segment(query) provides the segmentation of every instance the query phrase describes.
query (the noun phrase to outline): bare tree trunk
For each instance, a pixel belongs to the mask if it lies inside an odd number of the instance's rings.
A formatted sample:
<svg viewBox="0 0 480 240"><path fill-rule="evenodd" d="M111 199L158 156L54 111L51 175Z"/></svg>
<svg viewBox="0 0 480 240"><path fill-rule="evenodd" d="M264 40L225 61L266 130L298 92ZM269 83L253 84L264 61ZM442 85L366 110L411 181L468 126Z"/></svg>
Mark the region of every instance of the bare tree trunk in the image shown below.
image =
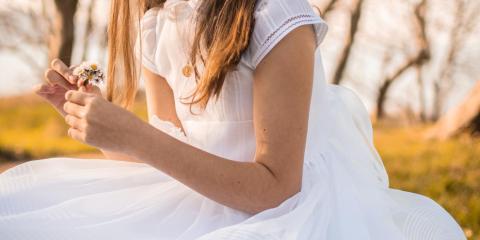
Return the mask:
<svg viewBox="0 0 480 240"><path fill-rule="evenodd" d="M461 29L462 19L465 8L465 2L461 0L457 2L457 7L455 11L455 23L451 31L450 36L450 43L446 61L444 67L443 67L439 77L437 79L433 84L434 91L434 95L433 106L431 118L432 121L437 121L441 116L444 103L443 104L446 93L445 90L446 86L441 86L444 85L451 84L451 80L453 69L454 62L461 43Z"/></svg>
<svg viewBox="0 0 480 240"><path fill-rule="evenodd" d="M402 66L392 75L383 82L379 89L379 93L378 94L376 104L377 102L377 110L376 115L377 113L376 119L381 119L386 116L385 115L385 108L386 98L391 86L393 82L397 79L405 72L417 63L421 57L417 57L410 59ZM419 56L421 55L420 53Z"/></svg>
<svg viewBox="0 0 480 240"><path fill-rule="evenodd" d="M427 137L429 138L446 139L455 136L462 132L467 131L471 131L472 134L480 134L480 79L463 101L456 107L452 109L439 119L437 123L433 127L427 131Z"/></svg>
<svg viewBox="0 0 480 240"><path fill-rule="evenodd" d="M83 46L82 61L83 61L87 60L88 54L89 43L89 39L92 33L93 29L93 13L95 2L96 1L92 0L89 2L88 11L87 9L88 13L86 26L85 33L83 41Z"/></svg>
<svg viewBox="0 0 480 240"><path fill-rule="evenodd" d="M433 122L437 121L440 117L442 110L443 103L443 99L440 97L443 95L442 92L442 86L441 88L440 83L437 79L437 81L433 83L433 100L432 115L430 116L430 120Z"/></svg>
<svg viewBox="0 0 480 240"><path fill-rule="evenodd" d="M415 24L417 31L417 36L416 41L419 49L418 53L414 56L406 60L404 64L399 67L391 76L385 79L379 89L376 103L377 107L376 115L376 119L381 119L385 117L385 105L388 93L393 82L395 81L408 70L413 67L417 68L419 78L418 79L420 85L422 85L421 70L424 64L429 61L431 57L429 44L427 39L426 30L425 10L427 4L427 0L422 0L415 8L414 15L415 13ZM421 89L421 96L423 96L423 92Z"/></svg>
<svg viewBox="0 0 480 240"><path fill-rule="evenodd" d="M53 34L49 37L49 53L48 55L50 60L57 58L61 59L65 64L70 65L71 61L73 47L75 35L74 30L75 30L74 17L76 10L77 10L78 0L56 0L54 1L56 9Z"/></svg>
<svg viewBox="0 0 480 240"><path fill-rule="evenodd" d="M348 61L350 57L351 51L353 47L355 38L359 30L359 23L362 15L362 11L364 3L364 0L357 0L354 4L351 18L350 19L350 28L346 38L346 44L343 50L340 55L340 59L333 79L333 84L339 84L342 82L346 69Z"/></svg>
<svg viewBox="0 0 480 240"><path fill-rule="evenodd" d="M434 89L433 110L431 118L432 121L437 121L441 116L444 109L444 104L450 89L454 83L454 78L455 69L459 66L456 62L459 56L458 55L464 48L465 42L469 35L475 33L475 28L478 24L480 17L478 13L480 9L480 5L474 1L462 0L454 1L456 5L453 25L450 34L450 43L448 47L446 61L445 61L439 76L434 83Z"/></svg>
<svg viewBox="0 0 480 240"><path fill-rule="evenodd" d="M480 132L480 112L473 120L471 126L471 130L473 134L474 135L478 135Z"/></svg>
<svg viewBox="0 0 480 240"><path fill-rule="evenodd" d="M417 66L416 69L417 73L417 77L419 100L419 118L421 122L427 122L426 106L425 87L423 75L423 66Z"/></svg>
<svg viewBox="0 0 480 240"><path fill-rule="evenodd" d="M387 93L393 81L385 81L380 88L376 103L377 103L376 110L377 108L376 114L376 118L374 119L381 119L385 117L385 105Z"/></svg>
<svg viewBox="0 0 480 240"><path fill-rule="evenodd" d="M418 30L417 31L417 43L421 51L416 62L417 80L419 91L420 119L423 123L427 120L426 114L426 100L425 96L424 87L423 70L425 65L430 61L431 57L431 53L430 42L428 41L426 19L426 13L428 1L426 0L422 0L417 6L415 10L415 17L417 21Z"/></svg>

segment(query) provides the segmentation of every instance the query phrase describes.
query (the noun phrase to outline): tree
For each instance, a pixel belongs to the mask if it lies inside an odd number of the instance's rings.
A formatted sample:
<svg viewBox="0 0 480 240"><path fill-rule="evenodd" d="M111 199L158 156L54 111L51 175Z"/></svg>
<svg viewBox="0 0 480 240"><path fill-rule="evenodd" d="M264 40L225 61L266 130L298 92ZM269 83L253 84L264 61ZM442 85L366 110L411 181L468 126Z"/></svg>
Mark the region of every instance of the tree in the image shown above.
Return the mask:
<svg viewBox="0 0 480 240"><path fill-rule="evenodd" d="M35 4L30 4L25 7L21 7L13 4L6 5L6 10L0 13L0 28L4 36L0 40L0 46L2 50L11 52L28 64L33 68L34 72L41 73L45 67L43 64L47 61L56 58L62 59L66 64L70 64L71 60L75 34L75 28L74 17L77 10L78 0L55 0L53 1L42 1ZM40 52L40 56L46 56L45 60L39 60L39 52L31 53L31 47Z"/></svg>
<svg viewBox="0 0 480 240"><path fill-rule="evenodd" d="M11 4L10 5L6 5L4 10L0 12L0 29L2 33L2 38L0 38L0 49L3 51L11 52L17 57L28 64L34 72L39 73L44 69L38 56L34 56L28 46L35 47L36 51L47 52L47 38L50 29L48 28L49 24L47 14L43 3L41 9L37 9L33 4L25 8L24 8ZM37 31L31 31L32 28Z"/></svg>
<svg viewBox="0 0 480 240"><path fill-rule="evenodd" d="M362 16L362 11L365 0L355 0L352 6L352 14L350 20L350 25L349 30L347 33L345 46L340 54L339 62L334 74L333 83L336 84L340 84L346 71L348 61L349 61L352 49L354 45L355 38L359 30L359 26L360 20Z"/></svg>
<svg viewBox="0 0 480 240"><path fill-rule="evenodd" d="M428 138L446 139L454 136L466 130L474 134L480 133L480 79L476 85L464 100L456 107L451 110L441 118L439 120L427 133Z"/></svg>
<svg viewBox="0 0 480 240"><path fill-rule="evenodd" d="M450 32L449 36L450 40L447 49L446 57L438 77L435 80L433 86L434 91L433 108L431 119L433 121L438 120L442 114L444 107L444 103L451 88L454 83L454 74L459 65L457 61L462 50L464 49L466 41L478 25L479 17L480 5L477 1L467 0L459 0L451 2L454 4L453 10L454 18L453 23L450 28Z"/></svg>
<svg viewBox="0 0 480 240"><path fill-rule="evenodd" d="M55 6L55 15L53 25L54 25L53 32L50 36L49 41L49 60L56 58L61 59L66 65L70 65L71 62L73 46L75 38L75 26L74 17L77 10L78 0L54 0Z"/></svg>
<svg viewBox="0 0 480 240"><path fill-rule="evenodd" d="M381 119L385 117L385 104L389 90L394 82L407 71L413 67L417 67L417 71L421 71L422 67L426 62L430 60L430 51L429 44L426 32L426 24L425 13L427 5L427 0L423 0L418 4L417 4L414 10L413 26L415 27L416 37L415 41L417 45L418 50L416 54L408 58L390 75L385 78L379 88L377 97L376 102L376 118ZM422 74L418 74L420 81L422 81L420 75Z"/></svg>
<svg viewBox="0 0 480 240"><path fill-rule="evenodd" d="M96 1L92 0L88 3L87 14L87 20L85 28L86 28L85 31L83 42L83 46L82 61L88 60L87 59L87 55L89 47L89 39L91 36L93 32L94 27L93 16L93 11L95 6L95 2Z"/></svg>

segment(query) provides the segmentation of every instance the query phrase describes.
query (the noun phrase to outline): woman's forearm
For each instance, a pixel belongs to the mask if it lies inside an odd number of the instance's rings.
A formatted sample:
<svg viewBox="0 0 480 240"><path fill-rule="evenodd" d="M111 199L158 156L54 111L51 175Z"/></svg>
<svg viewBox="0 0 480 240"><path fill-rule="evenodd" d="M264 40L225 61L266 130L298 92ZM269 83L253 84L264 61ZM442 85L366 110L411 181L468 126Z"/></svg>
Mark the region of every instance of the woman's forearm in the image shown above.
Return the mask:
<svg viewBox="0 0 480 240"><path fill-rule="evenodd" d="M106 159L115 160L125 161L132 162L137 162L142 163L144 162L132 157L125 154L115 152L107 151L102 149L98 149L102 152Z"/></svg>
<svg viewBox="0 0 480 240"><path fill-rule="evenodd" d="M143 161L162 171L207 197L224 205L251 213L255 213L278 205L300 190L292 188L292 184L288 182L283 182L274 175L267 166L257 162L239 162L226 159L209 153L177 140L162 132L146 126L146 130L137 135L139 139L134 142L136 146L131 146L132 154Z"/></svg>

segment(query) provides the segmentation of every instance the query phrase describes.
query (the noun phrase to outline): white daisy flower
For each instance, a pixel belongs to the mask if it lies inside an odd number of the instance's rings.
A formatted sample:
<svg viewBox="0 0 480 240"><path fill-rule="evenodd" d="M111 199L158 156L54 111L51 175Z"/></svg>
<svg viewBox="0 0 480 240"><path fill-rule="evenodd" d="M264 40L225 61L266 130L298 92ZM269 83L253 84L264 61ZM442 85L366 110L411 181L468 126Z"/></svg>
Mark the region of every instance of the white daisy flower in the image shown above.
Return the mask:
<svg viewBox="0 0 480 240"><path fill-rule="evenodd" d="M84 85L86 85L90 84L95 86L99 86L104 83L104 74L102 70L100 69L98 64L90 62L84 62L74 69L73 74L79 77L80 80L84 81Z"/></svg>

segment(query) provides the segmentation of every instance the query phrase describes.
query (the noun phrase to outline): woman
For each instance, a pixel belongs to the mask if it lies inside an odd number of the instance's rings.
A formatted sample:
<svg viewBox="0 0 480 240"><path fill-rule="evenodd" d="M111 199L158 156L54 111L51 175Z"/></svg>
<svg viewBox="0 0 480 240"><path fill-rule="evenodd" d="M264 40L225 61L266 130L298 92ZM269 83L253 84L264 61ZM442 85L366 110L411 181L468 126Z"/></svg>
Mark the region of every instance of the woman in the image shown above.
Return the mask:
<svg viewBox="0 0 480 240"><path fill-rule="evenodd" d="M84 87L60 61L54 61L46 76L49 82L38 91L62 113L70 127L68 134L73 138L102 150L109 160L94 160L58 158L25 163L0 175L0 239L298 239L446 239L450 240L465 239L460 228L447 212L430 199L416 194L390 189L386 172L372 142L372 130L366 111L358 98L347 89L326 85L319 48L328 28L306 0L236 0L144 1L139 9L146 11L141 22L141 38L136 47L145 81L150 126L111 102L126 106L132 103L136 89L135 57L132 36L137 11L130 1L113 0L109 34L110 39L107 99L102 98L98 90L91 86Z"/></svg>

